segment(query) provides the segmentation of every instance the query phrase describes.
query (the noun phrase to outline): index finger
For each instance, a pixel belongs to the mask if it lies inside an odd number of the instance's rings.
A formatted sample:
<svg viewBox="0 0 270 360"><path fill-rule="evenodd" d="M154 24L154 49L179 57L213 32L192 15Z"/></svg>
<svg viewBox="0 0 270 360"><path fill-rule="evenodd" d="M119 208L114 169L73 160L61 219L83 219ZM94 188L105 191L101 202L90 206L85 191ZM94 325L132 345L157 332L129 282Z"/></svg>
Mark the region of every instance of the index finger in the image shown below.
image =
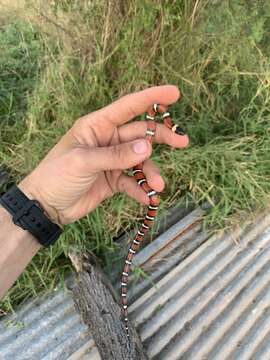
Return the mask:
<svg viewBox="0 0 270 360"><path fill-rule="evenodd" d="M149 107L155 103L160 103L166 105L172 104L178 100L180 96L180 93L177 87L173 85L166 85L162 86L157 86L153 87L134 93L127 95L122 97L116 101L98 111L99 115L101 115L107 119L113 126L118 126L127 122L137 116L145 112Z"/></svg>

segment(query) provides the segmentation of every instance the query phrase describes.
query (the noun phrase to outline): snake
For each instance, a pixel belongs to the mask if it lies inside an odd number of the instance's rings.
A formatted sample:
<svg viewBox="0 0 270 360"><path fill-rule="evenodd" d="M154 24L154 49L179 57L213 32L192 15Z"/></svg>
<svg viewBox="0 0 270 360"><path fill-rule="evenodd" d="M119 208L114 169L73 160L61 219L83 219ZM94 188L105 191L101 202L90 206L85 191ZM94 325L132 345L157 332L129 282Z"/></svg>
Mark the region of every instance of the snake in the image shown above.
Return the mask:
<svg viewBox="0 0 270 360"><path fill-rule="evenodd" d="M138 184L143 190L149 198L149 203L147 212L134 238L129 247L125 261L121 277L120 291L122 314L125 330L129 338L128 312L127 291L128 281L133 258L138 251L145 236L154 222L157 214L160 201L158 193L150 187L143 171L143 162L142 162L132 168L132 174ZM152 144L156 130L156 120L161 117L165 126L178 135L184 135L185 133L183 129L178 125L173 123L170 113L167 110L167 106L155 103L146 112L146 117L147 129L145 135L146 139Z"/></svg>

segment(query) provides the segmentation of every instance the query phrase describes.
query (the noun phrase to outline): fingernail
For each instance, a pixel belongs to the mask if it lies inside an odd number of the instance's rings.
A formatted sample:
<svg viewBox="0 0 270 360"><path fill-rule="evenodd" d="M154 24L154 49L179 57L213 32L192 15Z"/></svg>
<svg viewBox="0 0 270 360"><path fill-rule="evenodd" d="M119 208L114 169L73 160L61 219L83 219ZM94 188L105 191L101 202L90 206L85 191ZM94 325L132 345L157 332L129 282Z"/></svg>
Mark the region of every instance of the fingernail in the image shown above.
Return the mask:
<svg viewBox="0 0 270 360"><path fill-rule="evenodd" d="M133 148L134 152L138 154L142 154L146 152L148 148L147 144L145 140L141 140L137 142L136 141L133 145Z"/></svg>

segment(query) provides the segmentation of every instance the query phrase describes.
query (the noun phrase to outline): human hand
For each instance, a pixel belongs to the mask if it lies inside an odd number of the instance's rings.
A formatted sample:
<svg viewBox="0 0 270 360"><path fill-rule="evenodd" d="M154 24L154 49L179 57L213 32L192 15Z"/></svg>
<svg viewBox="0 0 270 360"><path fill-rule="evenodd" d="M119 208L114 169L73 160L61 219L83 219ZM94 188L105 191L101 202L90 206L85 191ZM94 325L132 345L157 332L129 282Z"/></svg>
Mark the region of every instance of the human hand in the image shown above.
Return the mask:
<svg viewBox="0 0 270 360"><path fill-rule="evenodd" d="M144 170L149 186L158 192L163 191L164 183L158 169L149 159L152 150L150 142L144 139L147 127L146 121L136 121L126 124L130 120L146 111L152 104L157 103L168 105L178 100L180 91L174 86L167 85L154 87L125 96L103 108L78 119L72 127L51 150L34 171L23 180L19 185L21 189L29 198L38 200L52 221L62 224L67 224L81 218L97 207L102 201L117 192L124 192L142 204L148 204L149 199L143 190L139 187L134 179L124 174L123 170L128 169L144 161ZM162 124L157 124L155 142L164 143L176 148L181 148L187 146L189 138L185 135L181 136L174 133Z"/></svg>

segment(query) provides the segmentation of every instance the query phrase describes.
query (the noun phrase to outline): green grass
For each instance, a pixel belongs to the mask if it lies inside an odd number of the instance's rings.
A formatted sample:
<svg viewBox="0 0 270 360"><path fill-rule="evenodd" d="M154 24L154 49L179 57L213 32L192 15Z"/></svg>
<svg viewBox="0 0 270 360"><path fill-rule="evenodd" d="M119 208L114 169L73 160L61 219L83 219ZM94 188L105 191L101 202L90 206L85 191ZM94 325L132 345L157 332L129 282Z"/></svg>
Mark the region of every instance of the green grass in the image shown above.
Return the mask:
<svg viewBox="0 0 270 360"><path fill-rule="evenodd" d="M77 117L107 104L123 94L157 84L171 83L178 85L182 93L182 100L171 107L174 117L187 131L191 139L189 148L182 151L173 150L163 146L155 146L153 158L160 167L166 182L161 211L178 202L190 198L199 203L206 200L216 204L206 217L206 226L213 229L229 227L268 205L270 190L270 114L270 65L270 4L265 1L235 0L209 1L205 0L189 1L95 1L64 0L55 2L28 2L22 18L8 18L0 28L0 122L1 130L0 163L9 168L16 180L28 173L67 129ZM13 287L0 305L1 312L9 312L13 306L45 289L53 289L71 268L66 252L71 244L94 251L106 265L109 256L118 256L112 240L117 234L130 231L146 211L122 195L117 195L105 203L86 218L68 227L60 240L52 249L41 251Z"/></svg>

